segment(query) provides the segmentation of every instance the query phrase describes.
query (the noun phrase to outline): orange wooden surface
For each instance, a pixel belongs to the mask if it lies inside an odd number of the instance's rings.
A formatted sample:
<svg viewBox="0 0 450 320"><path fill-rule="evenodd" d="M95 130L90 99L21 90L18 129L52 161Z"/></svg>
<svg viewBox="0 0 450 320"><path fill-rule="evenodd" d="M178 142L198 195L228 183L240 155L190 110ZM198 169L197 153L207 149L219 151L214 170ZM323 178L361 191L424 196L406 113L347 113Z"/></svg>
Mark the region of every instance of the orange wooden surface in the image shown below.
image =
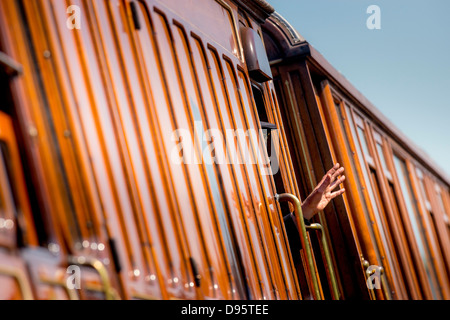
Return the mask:
<svg viewBox="0 0 450 320"><path fill-rule="evenodd" d="M0 219L17 222L24 232L25 248L18 248L15 240L16 226L0 232L0 246L9 248L14 254L2 254L1 268L16 267L25 284L22 288L7 271L0 275L0 299L20 299L30 295L36 299L102 299L110 297L132 299L299 299L309 297L308 289L302 287L293 263L289 246L282 216L286 214L275 199L279 188L298 197L315 186L318 176L313 158L321 153L305 144L311 141L299 117L294 117L296 124L295 139L288 135L273 82L257 83L247 72L239 26L251 27L262 37L261 18L237 0L197 0L195 7L184 1L136 0L50 0L28 1L0 0L0 49L23 67L24 72L8 79L9 87L1 88L12 97L10 105L0 107L11 111L8 115L0 110L0 141L6 144L12 165L10 169L0 158ZM450 210L448 185L427 171L423 171L425 194L415 173L417 165L407 154L380 134L376 139L371 123L361 115L356 121L364 130L371 156L358 151L362 142L355 132L356 108L350 108L326 80L320 92L311 95L318 105L318 125L322 127L333 158L346 168L346 193L342 206L347 208L355 248L366 260L384 267L390 288L398 299L406 298L409 288L411 298L449 298L450 259L448 218ZM238 159L268 159L266 147L253 135L237 135L229 145L223 138L229 130L260 130L261 111L278 130L277 157L280 166L278 176L266 175L263 166L250 162L218 163L213 161L217 155L236 150ZM435 275L428 278L414 234L393 161L394 152L405 159L414 199L418 199L417 216ZM81 265L83 289L75 294L64 286L69 264ZM317 245L315 265L323 296L330 275L323 272L322 247ZM67 28L68 4L81 7L82 29ZM296 175L300 158L309 174L304 187ZM194 144L192 163L176 162ZM375 153L381 140L385 151L386 165ZM334 264L338 261L330 231L325 234L331 245ZM321 212L318 218L327 231L330 220ZM256 105L253 90L260 90L263 105ZM292 85L297 82L283 74L281 79ZM378 290L371 298L389 298ZM399 270L414 263L412 271ZM290 146L293 140L303 146ZM111 284L111 292L102 292ZM342 292L342 279L337 279Z"/></svg>

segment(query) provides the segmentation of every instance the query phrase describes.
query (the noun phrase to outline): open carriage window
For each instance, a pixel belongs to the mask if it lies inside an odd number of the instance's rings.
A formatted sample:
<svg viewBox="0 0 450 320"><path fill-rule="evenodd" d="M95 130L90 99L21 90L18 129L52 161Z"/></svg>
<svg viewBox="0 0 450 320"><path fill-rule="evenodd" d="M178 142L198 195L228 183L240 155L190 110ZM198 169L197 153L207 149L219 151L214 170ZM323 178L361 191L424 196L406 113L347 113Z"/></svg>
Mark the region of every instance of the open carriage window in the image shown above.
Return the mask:
<svg viewBox="0 0 450 320"><path fill-rule="evenodd" d="M276 141L271 140L277 138L273 136L274 132L272 131L277 129L276 124L269 122L269 120L266 109L266 105L262 89L259 84L252 83L252 89L253 95L257 110L260 121L262 131L268 158L270 159L271 165L275 165L271 161L278 161L276 156L274 153L277 151L272 147ZM276 187L277 193L281 194L285 192L284 186L280 171L277 171L273 176ZM283 213L288 212L288 204L285 202L280 203Z"/></svg>

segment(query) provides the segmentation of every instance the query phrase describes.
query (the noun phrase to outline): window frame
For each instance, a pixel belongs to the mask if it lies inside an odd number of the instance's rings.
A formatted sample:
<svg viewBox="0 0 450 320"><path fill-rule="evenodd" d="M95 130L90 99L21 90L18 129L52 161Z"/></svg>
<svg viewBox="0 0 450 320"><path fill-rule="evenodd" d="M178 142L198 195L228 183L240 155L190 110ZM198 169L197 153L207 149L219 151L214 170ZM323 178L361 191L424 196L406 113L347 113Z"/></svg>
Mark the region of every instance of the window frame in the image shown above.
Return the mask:
<svg viewBox="0 0 450 320"><path fill-rule="evenodd" d="M411 174L412 170L414 171L414 167L411 161L413 161L407 153L399 146L395 142L391 141L392 146L391 150L394 184L399 203L403 223L414 260L414 266L419 277L424 298L429 299L433 299L433 289L432 284L436 289L436 271L432 262L429 247L429 243L427 242L424 224L418 196L414 178ZM402 174L403 178L408 180L404 182L407 189L409 199L414 212L410 213L408 211L407 199L405 198L399 174L395 165L395 158L404 163L404 169L406 172ZM419 244L416 237L411 220L411 214L412 214L419 229L421 240L427 261L427 265L432 267L431 280L426 271L426 266L420 253Z"/></svg>

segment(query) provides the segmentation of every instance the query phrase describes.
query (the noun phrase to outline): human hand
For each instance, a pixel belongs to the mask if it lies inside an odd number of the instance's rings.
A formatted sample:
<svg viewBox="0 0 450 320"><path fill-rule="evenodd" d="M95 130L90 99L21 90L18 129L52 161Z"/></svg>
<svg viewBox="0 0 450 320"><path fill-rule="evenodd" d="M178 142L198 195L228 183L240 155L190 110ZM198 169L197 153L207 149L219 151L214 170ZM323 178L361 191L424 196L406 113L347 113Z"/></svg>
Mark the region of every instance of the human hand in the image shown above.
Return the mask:
<svg viewBox="0 0 450 320"><path fill-rule="evenodd" d="M316 187L306 199L302 204L302 210L304 218L309 220L317 213L325 208L329 203L333 199L341 195L345 192L345 188L338 190L333 192L334 189L342 183L345 179L344 175L337 179L344 171L344 167L340 167L340 163L336 163L333 168L329 170Z"/></svg>

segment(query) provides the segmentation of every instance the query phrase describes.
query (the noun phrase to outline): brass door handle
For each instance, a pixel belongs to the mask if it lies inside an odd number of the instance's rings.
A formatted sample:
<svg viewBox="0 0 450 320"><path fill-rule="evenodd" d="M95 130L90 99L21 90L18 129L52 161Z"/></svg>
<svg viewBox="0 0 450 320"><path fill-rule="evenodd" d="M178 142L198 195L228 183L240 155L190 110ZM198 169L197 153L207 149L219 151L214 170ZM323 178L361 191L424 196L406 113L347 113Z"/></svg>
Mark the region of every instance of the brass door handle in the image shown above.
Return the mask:
<svg viewBox="0 0 450 320"><path fill-rule="evenodd" d="M366 284L371 274L376 271L373 271L373 272L369 270L370 264L370 262L362 257L362 266L363 266L366 277ZM373 290L369 290L369 294L372 300L377 300L375 293L374 294Z"/></svg>
<svg viewBox="0 0 450 320"><path fill-rule="evenodd" d="M27 280L23 274L19 270L9 267L4 266L0 266L0 275L4 275L7 276L14 278L17 282L22 295L23 300L33 300L33 296L31 288Z"/></svg>
<svg viewBox="0 0 450 320"><path fill-rule="evenodd" d="M385 269L381 266L377 266L377 267L379 271L381 284L385 299L388 300L392 300L392 297L386 281L386 276L384 270ZM376 272L374 269L372 273L371 271L369 276L375 272Z"/></svg>
<svg viewBox="0 0 450 320"><path fill-rule="evenodd" d="M381 282L383 290L385 297L386 300L392 300L392 297L391 292L388 286L386 278L386 273L385 275L384 268L382 267L378 267L380 268Z"/></svg>
<svg viewBox="0 0 450 320"><path fill-rule="evenodd" d="M312 250L309 244L308 237L303 217L302 209L300 200L294 195L289 193L284 193L279 195L277 194L275 195L275 199L280 202L287 201L293 205L297 222L300 229L299 231L300 235L301 244L305 251L308 269L311 278L312 286L312 291L313 295L316 300L321 300L322 298L315 269L315 266L312 254Z"/></svg>
<svg viewBox="0 0 450 320"><path fill-rule="evenodd" d="M102 286L103 291L105 295L106 300L115 300L119 298L116 292L112 286L111 283L107 268L104 265L101 261L95 258L85 257L69 257L68 260L70 264L78 265L82 266L91 267L99 274Z"/></svg>
<svg viewBox="0 0 450 320"><path fill-rule="evenodd" d="M376 266L380 275L380 280L385 299L388 300L392 300L392 298L390 290L389 290L384 269L382 266ZM373 269L369 269L370 265L370 264L367 260L363 260L363 266L365 270L366 275L368 279L375 273L376 273L376 270L372 268ZM372 298L375 299L377 298Z"/></svg>
<svg viewBox="0 0 450 320"><path fill-rule="evenodd" d="M306 227L306 229L316 230L320 231L321 235L321 241L324 252L325 257L328 270L330 278L333 296L334 301L335 300L339 300L340 295L339 292L337 281L331 257L331 254L329 250L328 241L325 234L324 229L322 225L318 223L314 223Z"/></svg>

